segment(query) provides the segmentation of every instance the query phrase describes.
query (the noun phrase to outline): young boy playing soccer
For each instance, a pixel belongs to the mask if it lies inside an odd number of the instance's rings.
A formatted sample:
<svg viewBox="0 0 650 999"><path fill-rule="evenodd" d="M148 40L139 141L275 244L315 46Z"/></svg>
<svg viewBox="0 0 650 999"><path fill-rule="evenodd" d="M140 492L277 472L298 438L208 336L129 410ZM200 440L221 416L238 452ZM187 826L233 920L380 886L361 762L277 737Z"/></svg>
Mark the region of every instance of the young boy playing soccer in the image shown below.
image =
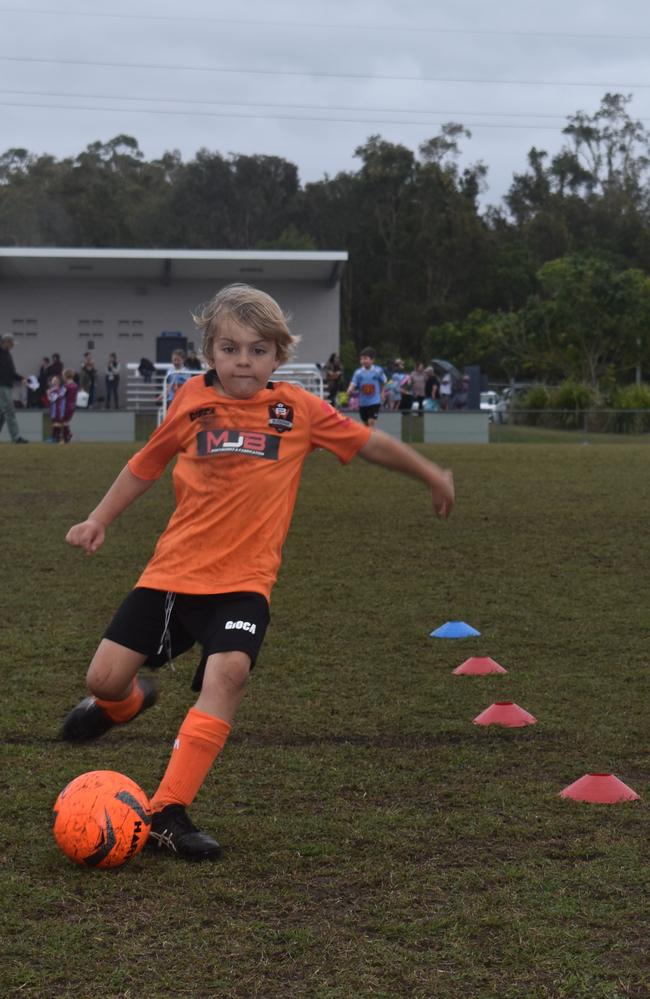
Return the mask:
<svg viewBox="0 0 650 999"><path fill-rule="evenodd" d="M384 388L387 382L387 378L382 368L374 364L375 352L373 348L367 347L360 352L360 367L355 370L348 388L348 393L355 391L359 393L359 413L363 423L372 428L376 424L382 401Z"/></svg>
<svg viewBox="0 0 650 999"><path fill-rule="evenodd" d="M453 476L394 439L349 420L325 402L292 383L268 381L276 368L290 356L295 339L278 304L265 293L244 285L230 285L219 292L194 318L203 335L203 354L210 368L206 374L191 379L178 390L164 421L143 448L132 457L93 512L68 532L66 541L92 555L103 543L106 528L136 499L151 487L173 457L176 508L137 584L115 614L90 664L86 680L91 693L64 720L62 738L77 741L96 738L114 725L126 723L154 704L158 696L152 682L137 673L142 666L159 667L198 642L204 652L191 687L200 693L180 727L165 774L151 801L153 813L149 845L194 860L216 859L221 847L211 836L196 829L186 813L226 741L269 622L269 598L278 570L305 459L314 448L327 448L346 464L358 453L366 460L420 479L430 488L435 513L445 518L453 507Z"/></svg>

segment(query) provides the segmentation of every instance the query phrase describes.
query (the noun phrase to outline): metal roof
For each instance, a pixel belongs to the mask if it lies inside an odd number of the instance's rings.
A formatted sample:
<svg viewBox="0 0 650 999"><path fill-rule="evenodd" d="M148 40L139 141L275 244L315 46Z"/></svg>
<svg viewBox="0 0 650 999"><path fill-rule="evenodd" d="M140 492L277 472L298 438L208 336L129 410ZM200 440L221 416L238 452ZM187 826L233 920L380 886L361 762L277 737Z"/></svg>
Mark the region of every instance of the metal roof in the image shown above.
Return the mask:
<svg viewBox="0 0 650 999"><path fill-rule="evenodd" d="M0 247L0 279L83 278L90 275L102 279L123 279L159 281L167 284L175 280L274 281L313 281L337 285L349 255L344 251L304 251L137 249L107 249L24 247Z"/></svg>

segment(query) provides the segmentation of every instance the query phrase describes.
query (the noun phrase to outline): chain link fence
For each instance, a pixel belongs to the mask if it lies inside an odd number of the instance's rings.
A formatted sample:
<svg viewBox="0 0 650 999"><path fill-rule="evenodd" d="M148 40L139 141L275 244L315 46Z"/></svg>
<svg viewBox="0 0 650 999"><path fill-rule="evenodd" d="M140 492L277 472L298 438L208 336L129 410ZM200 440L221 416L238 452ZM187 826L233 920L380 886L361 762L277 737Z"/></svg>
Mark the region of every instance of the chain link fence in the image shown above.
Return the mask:
<svg viewBox="0 0 650 999"><path fill-rule="evenodd" d="M630 443L650 443L650 409L516 409L494 414L490 425L490 441L498 443L548 443L552 442L573 443Z"/></svg>

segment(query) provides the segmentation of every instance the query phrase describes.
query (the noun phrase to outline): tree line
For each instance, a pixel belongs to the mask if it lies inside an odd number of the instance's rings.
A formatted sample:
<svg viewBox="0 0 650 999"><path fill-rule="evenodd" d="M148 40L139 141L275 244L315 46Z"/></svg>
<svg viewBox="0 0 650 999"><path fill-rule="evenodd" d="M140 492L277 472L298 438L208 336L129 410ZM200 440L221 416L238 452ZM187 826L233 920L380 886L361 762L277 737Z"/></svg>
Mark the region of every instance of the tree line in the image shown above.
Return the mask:
<svg viewBox="0 0 650 999"><path fill-rule="evenodd" d="M342 304L343 357L351 365L360 346L371 342L381 359L447 357L459 366L478 362L493 380L580 381L597 388L635 380L650 362L650 133L629 115L630 96L607 93L593 115L578 111L567 119L564 144L556 156L532 147L524 171L515 174L502 203L482 210L479 198L486 188L487 166L479 162L462 169L458 165L462 142L471 136L463 124L449 123L415 151L372 134L355 152L359 168L301 186L297 166L278 156L223 154L203 148L187 163L176 150L147 162L134 137L120 134L106 143L94 142L76 157L61 159L12 148L0 156L0 246L19 246L349 250L350 260L343 277Z"/></svg>

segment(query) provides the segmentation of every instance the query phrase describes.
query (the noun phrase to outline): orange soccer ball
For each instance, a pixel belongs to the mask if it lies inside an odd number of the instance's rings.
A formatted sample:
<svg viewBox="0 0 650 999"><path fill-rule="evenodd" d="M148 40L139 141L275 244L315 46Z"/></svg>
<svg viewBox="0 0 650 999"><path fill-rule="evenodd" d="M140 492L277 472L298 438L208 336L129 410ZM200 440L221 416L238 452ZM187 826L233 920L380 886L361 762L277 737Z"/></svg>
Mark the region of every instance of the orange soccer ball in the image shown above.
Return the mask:
<svg viewBox="0 0 650 999"><path fill-rule="evenodd" d="M135 782L125 775L112 771L92 771L81 775L70 782L59 794L53 809L53 834L58 846L69 859L82 866L102 868L119 867L141 851L148 837L151 821L151 809L147 796Z"/></svg>

